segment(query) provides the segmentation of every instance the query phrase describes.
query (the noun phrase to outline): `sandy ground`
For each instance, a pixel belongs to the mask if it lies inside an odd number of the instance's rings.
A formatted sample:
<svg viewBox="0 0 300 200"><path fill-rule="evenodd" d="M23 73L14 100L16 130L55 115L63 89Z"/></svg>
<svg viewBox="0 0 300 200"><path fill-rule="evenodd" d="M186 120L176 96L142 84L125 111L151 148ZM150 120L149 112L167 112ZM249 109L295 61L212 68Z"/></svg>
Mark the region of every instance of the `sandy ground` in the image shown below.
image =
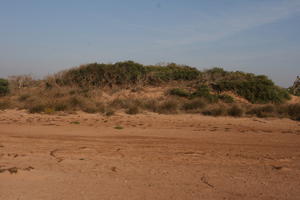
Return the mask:
<svg viewBox="0 0 300 200"><path fill-rule="evenodd" d="M121 114L110 117L80 113L75 115L30 115L25 112L9 110L0 112L0 200L81 200L122 199L138 200L147 199L176 199L180 200L199 199L300 199L300 123L286 119L231 118L227 117L214 118L197 115L170 115L144 114L132 116Z"/></svg>

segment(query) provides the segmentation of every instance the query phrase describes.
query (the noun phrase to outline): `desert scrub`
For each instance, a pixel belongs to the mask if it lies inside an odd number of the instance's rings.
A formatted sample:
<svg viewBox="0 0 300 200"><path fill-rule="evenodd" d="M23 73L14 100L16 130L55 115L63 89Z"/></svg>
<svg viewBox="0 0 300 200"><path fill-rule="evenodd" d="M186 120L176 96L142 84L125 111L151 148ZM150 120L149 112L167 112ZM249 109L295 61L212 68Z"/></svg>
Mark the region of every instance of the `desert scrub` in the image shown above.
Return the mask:
<svg viewBox="0 0 300 200"><path fill-rule="evenodd" d="M143 105L142 105L144 109L145 109L152 112L158 112L159 108L159 105L158 100L154 99L146 99L145 101L144 99Z"/></svg>
<svg viewBox="0 0 300 200"><path fill-rule="evenodd" d="M56 102L54 105L54 110L57 111L64 111L68 110L68 105L66 103L62 102Z"/></svg>
<svg viewBox="0 0 300 200"><path fill-rule="evenodd" d="M130 104L129 101L130 101L129 99L121 98L117 98L115 99L108 103L110 104L107 106L117 109L124 109L128 108Z"/></svg>
<svg viewBox="0 0 300 200"><path fill-rule="evenodd" d="M217 103L218 101L218 96L213 94L211 94L209 87L206 85L201 85L199 86L198 86L196 91L191 94L191 98L201 98L205 99L208 103Z"/></svg>
<svg viewBox="0 0 300 200"><path fill-rule="evenodd" d="M11 103L10 103L9 99L0 99L0 110L5 110L10 108L11 107Z"/></svg>
<svg viewBox="0 0 300 200"><path fill-rule="evenodd" d="M261 118L268 117L272 117L276 115L276 113L275 106L270 104L270 105L257 106L257 105L253 107L249 110L248 110L246 114L250 115L254 115Z"/></svg>
<svg viewBox="0 0 300 200"><path fill-rule="evenodd" d="M175 89L170 89L168 92L168 94L181 97L189 97L190 95L191 94L187 91L183 89L179 88L173 88Z"/></svg>
<svg viewBox="0 0 300 200"><path fill-rule="evenodd" d="M296 120L300 121L300 104L298 103L296 104L280 105L276 107L277 111L280 115L287 116L292 119L295 120Z"/></svg>
<svg viewBox="0 0 300 200"><path fill-rule="evenodd" d="M108 109L104 111L104 115L108 117L115 115L115 111L111 109L108 108Z"/></svg>
<svg viewBox="0 0 300 200"><path fill-rule="evenodd" d="M202 109L206 107L206 104L204 100L200 99L192 99L194 100L190 100L184 103L182 107L183 110L188 111Z"/></svg>
<svg viewBox="0 0 300 200"><path fill-rule="evenodd" d="M115 99L108 103L110 104L108 106L113 108L116 109L128 109L134 107L141 107L143 103L142 100L138 99L126 98L117 98Z"/></svg>
<svg viewBox="0 0 300 200"><path fill-rule="evenodd" d="M217 98L223 101L225 103L230 103L228 104L234 103L234 98L231 96L226 94L223 94L216 96L219 97Z"/></svg>
<svg viewBox="0 0 300 200"><path fill-rule="evenodd" d="M21 94L18 98L18 100L22 102L25 101L30 98L30 94Z"/></svg>
<svg viewBox="0 0 300 200"><path fill-rule="evenodd" d="M3 96L7 95L9 92L9 82L5 79L0 79L0 97Z"/></svg>
<svg viewBox="0 0 300 200"><path fill-rule="evenodd" d="M217 107L212 107L207 109L203 111L202 112L203 115L214 116L222 116L227 114L226 112L226 108L222 107L223 106L219 106Z"/></svg>
<svg viewBox="0 0 300 200"><path fill-rule="evenodd" d="M140 113L140 108L137 106L131 106L126 110L126 114L134 115Z"/></svg>
<svg viewBox="0 0 300 200"><path fill-rule="evenodd" d="M231 106L227 111L227 114L234 117L239 117L243 116L244 112L244 111L241 107L237 105L235 105Z"/></svg>
<svg viewBox="0 0 300 200"><path fill-rule="evenodd" d="M158 105L158 111L156 112L163 114L173 114L178 112L178 106L179 108L178 102L172 99L167 99L169 100L166 100L160 103L159 107Z"/></svg>
<svg viewBox="0 0 300 200"><path fill-rule="evenodd" d="M44 112L47 107L43 104L39 104L35 105L31 105L28 109L29 113L40 113Z"/></svg>

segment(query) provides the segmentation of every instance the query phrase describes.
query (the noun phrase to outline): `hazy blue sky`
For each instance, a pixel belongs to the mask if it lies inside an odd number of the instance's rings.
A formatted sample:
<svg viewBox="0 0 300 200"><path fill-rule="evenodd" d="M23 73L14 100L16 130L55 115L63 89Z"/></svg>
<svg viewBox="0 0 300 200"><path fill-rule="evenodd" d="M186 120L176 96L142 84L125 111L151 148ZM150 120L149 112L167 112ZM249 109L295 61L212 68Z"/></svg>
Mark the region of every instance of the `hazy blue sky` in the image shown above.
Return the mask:
<svg viewBox="0 0 300 200"><path fill-rule="evenodd" d="M300 72L300 0L102 0L0 0L0 76L5 77L9 75L24 74L31 74L35 76L47 75L74 66L91 62L113 62L127 60L133 60L145 64L155 64L161 62L175 62L181 64L187 64L201 69L219 66L229 70L239 70L261 74L267 74L278 84L282 86L289 86Z"/></svg>

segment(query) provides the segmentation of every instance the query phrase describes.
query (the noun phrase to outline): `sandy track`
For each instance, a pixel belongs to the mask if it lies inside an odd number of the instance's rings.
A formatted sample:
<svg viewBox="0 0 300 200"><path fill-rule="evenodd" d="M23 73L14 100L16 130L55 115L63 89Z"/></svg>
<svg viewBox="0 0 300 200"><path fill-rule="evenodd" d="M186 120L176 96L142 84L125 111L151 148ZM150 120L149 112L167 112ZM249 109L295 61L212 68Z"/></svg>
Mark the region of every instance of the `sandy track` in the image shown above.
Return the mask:
<svg viewBox="0 0 300 200"><path fill-rule="evenodd" d="M0 113L0 199L10 200L59 199L86 199L90 200L107 199L300 199L300 123L285 119L227 118L215 118L196 115L169 115L147 114L131 116L121 114L111 117L83 114L65 116L31 115L21 111L8 111ZM114 126L120 126L124 129L116 130Z"/></svg>

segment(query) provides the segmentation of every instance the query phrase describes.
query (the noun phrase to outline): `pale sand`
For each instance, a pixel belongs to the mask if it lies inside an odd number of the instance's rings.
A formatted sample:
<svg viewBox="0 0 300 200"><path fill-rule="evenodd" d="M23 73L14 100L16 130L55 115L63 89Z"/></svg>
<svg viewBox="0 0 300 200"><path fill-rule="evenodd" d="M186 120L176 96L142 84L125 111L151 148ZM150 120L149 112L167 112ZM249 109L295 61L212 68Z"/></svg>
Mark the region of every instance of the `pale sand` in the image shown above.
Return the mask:
<svg viewBox="0 0 300 200"><path fill-rule="evenodd" d="M98 115L85 114L61 116L53 115L30 115L23 111L11 111L0 112L0 200L77 200L124 199L136 200L147 199L176 199L180 200L199 199L300 199L300 123L287 119L260 119L254 118L206 117L199 115L172 115L142 114L133 116L122 114L110 117ZM115 129L116 125L124 127L120 130Z"/></svg>

